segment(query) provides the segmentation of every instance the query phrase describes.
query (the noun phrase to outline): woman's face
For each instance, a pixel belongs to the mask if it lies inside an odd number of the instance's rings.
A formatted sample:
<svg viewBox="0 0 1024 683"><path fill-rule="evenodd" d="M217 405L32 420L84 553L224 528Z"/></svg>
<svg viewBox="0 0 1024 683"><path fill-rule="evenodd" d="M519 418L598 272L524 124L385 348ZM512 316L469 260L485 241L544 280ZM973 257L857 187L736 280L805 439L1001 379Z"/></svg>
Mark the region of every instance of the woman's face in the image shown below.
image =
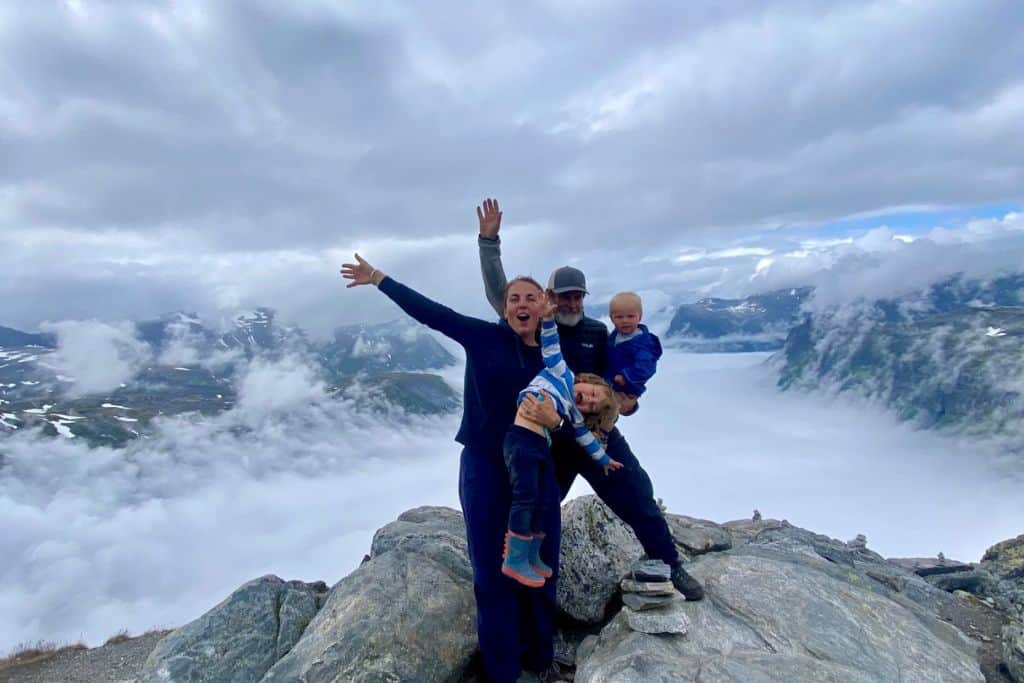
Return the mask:
<svg viewBox="0 0 1024 683"><path fill-rule="evenodd" d="M519 336L525 340L532 340L539 324L541 310L545 300L545 293L533 284L527 281L515 281L509 287L506 295L505 306L505 313L506 321Z"/></svg>

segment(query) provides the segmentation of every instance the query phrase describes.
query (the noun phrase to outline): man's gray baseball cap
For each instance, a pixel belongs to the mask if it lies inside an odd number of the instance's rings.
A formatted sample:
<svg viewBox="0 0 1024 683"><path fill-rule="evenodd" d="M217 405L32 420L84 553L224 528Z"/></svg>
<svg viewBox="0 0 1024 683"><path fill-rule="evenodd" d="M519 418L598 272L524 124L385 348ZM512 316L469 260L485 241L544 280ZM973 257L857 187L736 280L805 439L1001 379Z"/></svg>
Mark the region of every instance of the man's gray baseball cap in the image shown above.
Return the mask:
<svg viewBox="0 0 1024 683"><path fill-rule="evenodd" d="M548 288L557 294L575 291L581 291L585 294L587 294L585 275L581 270L570 266L562 266L551 273L548 283Z"/></svg>

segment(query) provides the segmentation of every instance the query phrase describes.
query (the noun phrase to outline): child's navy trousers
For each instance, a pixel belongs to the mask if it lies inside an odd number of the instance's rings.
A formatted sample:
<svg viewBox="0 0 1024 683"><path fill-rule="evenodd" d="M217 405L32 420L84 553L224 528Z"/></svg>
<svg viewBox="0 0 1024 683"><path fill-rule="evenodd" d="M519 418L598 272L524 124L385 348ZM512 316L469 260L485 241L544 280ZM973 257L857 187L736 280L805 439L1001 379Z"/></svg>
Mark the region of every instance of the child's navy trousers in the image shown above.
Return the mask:
<svg viewBox="0 0 1024 683"><path fill-rule="evenodd" d="M550 474L554 471L548 439L522 426L512 425L506 435L503 447L504 460L509 473L512 498L509 514L508 529L522 536L544 531L543 524L548 495L546 490Z"/></svg>

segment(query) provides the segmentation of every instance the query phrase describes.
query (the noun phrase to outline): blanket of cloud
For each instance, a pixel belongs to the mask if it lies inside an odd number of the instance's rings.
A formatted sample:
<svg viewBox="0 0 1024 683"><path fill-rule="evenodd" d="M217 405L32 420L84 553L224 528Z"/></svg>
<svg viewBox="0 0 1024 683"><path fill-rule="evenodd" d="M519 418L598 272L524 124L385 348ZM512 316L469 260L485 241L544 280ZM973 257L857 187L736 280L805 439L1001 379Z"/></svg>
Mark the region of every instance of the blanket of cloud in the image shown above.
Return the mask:
<svg viewBox="0 0 1024 683"><path fill-rule="evenodd" d="M291 579L336 581L359 565L375 530L406 508L430 503L458 507L456 417L418 418L396 413L381 415L355 410L354 401L329 399L313 374L289 358L257 365L240 385L236 408L209 419L181 417L163 420L152 437L123 450L89 449L74 441L19 434L0 441L0 555L0 651L39 640L100 642L123 629L136 633L155 626L174 627L200 615L244 581L269 572ZM884 412L832 399L778 393L763 354L691 355L669 350L639 413L621 425L671 510L721 521L749 516L753 509L843 539L865 532L871 547L887 555L934 555L976 561L988 545L1021 532L1024 525L1019 476L970 444L912 430ZM455 381L460 368L444 372ZM572 494L588 491L581 481Z"/></svg>
<svg viewBox="0 0 1024 683"><path fill-rule="evenodd" d="M135 327L129 322L108 323L94 320L73 321L67 320L55 323L47 322L40 326L41 331L55 334L59 350L47 358L48 365L58 373L74 379L70 393L75 396L110 391L133 377L151 357L152 349L139 339Z"/></svg>
<svg viewBox="0 0 1024 683"><path fill-rule="evenodd" d="M958 274L965 280L982 280L1021 271L1024 263L1024 213L1012 211L996 217L970 220L954 229L940 225L907 233L883 225L840 239L824 241L808 241L795 250L782 250L761 256L747 286L759 289L773 289L811 284L815 289L808 308L813 312L837 308L847 304L914 295L929 286Z"/></svg>
<svg viewBox="0 0 1024 683"><path fill-rule="evenodd" d="M172 309L211 313L236 306L268 305L311 330L338 306L337 265L358 248L376 264L430 291L444 291L451 273L475 270L473 205L488 195L501 197L513 269L542 273L576 258L591 271L624 269L632 288L671 283L676 293L739 285L750 275L751 255L801 241L800 231L855 216L1022 201L1024 137L1018 134L1024 107L1024 28L1017 0L953 0L907 3L815 1L652 3L639 13L632 3L614 0L591 6L554 2L433 3L429 9L394 3L175 2L14 3L0 9L0 91L0 136L5 163L0 175L0 290L7 325L33 328L44 319L144 319ZM350 299L345 311L354 318L379 315L370 299ZM456 291L459 307L482 314L487 307L469 292ZM596 293L614 291L606 278L595 281ZM754 244L766 228L784 232ZM656 251L665 261L643 261Z"/></svg>
<svg viewBox="0 0 1024 683"><path fill-rule="evenodd" d="M1018 273L986 280L967 280L957 277L901 298L845 305L814 313L791 331L783 349L772 359L779 372L779 387L821 391L827 393L852 392L886 407L919 426L990 439L1009 453L1021 454L1024 410L1024 365L1020 354L1024 325L1024 274Z"/></svg>

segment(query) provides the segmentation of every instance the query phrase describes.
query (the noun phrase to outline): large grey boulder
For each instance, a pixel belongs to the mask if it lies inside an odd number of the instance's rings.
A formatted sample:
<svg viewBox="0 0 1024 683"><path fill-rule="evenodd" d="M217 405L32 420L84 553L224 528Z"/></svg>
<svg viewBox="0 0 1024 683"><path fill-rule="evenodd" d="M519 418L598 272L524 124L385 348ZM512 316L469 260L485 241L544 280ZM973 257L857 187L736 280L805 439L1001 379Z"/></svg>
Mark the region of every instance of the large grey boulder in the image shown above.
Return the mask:
<svg viewBox="0 0 1024 683"><path fill-rule="evenodd" d="M687 568L705 586L708 595L704 601L679 603L691 623L686 636L650 636L630 630L625 613L618 616L595 639L585 642L577 653L577 681L584 683L602 681L844 681L957 682L984 681L975 652L975 644L935 615L937 608L952 598L913 575L890 564L891 571L906 574L903 593L867 575L868 568L885 577L884 560L864 549L850 549L846 545L790 526L766 530L732 551L701 556Z"/></svg>
<svg viewBox="0 0 1024 683"><path fill-rule="evenodd" d="M968 570L935 575L929 575L924 577L930 584L941 590L948 592L963 591L977 595L988 595L993 591L997 583L989 572L979 569L970 569Z"/></svg>
<svg viewBox="0 0 1024 683"><path fill-rule="evenodd" d="M1003 661L1012 680L1018 683L1024 683L1024 626L1018 623L1014 623L1004 627L1002 633L1002 649Z"/></svg>
<svg viewBox="0 0 1024 683"><path fill-rule="evenodd" d="M743 519L724 522L719 526L730 534L734 546L740 545L749 541L766 531L789 527L790 525L787 520L763 519L755 509L755 516L751 519Z"/></svg>
<svg viewBox="0 0 1024 683"><path fill-rule="evenodd" d="M665 515L668 526L678 549L687 556L693 556L710 552L716 552L726 550L732 547L733 543L732 534L725 528L711 521L670 513Z"/></svg>
<svg viewBox="0 0 1024 683"><path fill-rule="evenodd" d="M557 597L560 609L573 618L586 623L598 624L604 620L607 606L618 590L619 581L642 554L643 550L632 531L603 503L596 496L588 495L571 500L562 507L562 533Z"/></svg>
<svg viewBox="0 0 1024 683"><path fill-rule="evenodd" d="M159 642L146 661L138 680L143 683L204 682L249 682L259 680L274 663L292 649L317 611L319 595L326 591L326 585L321 582L309 584L296 581L286 582L275 576L267 576L245 583L221 603L199 618L173 632Z"/></svg>
<svg viewBox="0 0 1024 683"><path fill-rule="evenodd" d="M574 681L581 683L708 683L724 682L741 683L776 681L788 683L799 681L827 681L837 683L879 683L866 674L806 655L783 653L769 653L764 648L744 647L738 651L712 651L703 656L695 656L693 644L688 641L697 625L692 625L689 636L648 635L631 630L625 613L620 613L599 634L586 639L577 651L577 669ZM687 608L700 603L690 603Z"/></svg>
<svg viewBox="0 0 1024 683"><path fill-rule="evenodd" d="M993 598L998 607L1020 620L1024 620L1024 534L997 544L988 549L983 556L980 563L980 569L993 577L993 583L984 587L983 593Z"/></svg>
<svg viewBox="0 0 1024 683"><path fill-rule="evenodd" d="M935 558L888 558L888 561L915 573L923 577L971 571L973 567L969 564L941 557Z"/></svg>
<svg viewBox="0 0 1024 683"><path fill-rule="evenodd" d="M308 626L300 642L262 677L265 682L447 681L456 680L466 668L476 647L475 604L462 514L448 508L426 507L410 510L377 532L372 543L370 559L333 587L327 602Z"/></svg>
<svg viewBox="0 0 1024 683"><path fill-rule="evenodd" d="M941 555L936 558L889 558L888 562L908 570L923 578L935 587L947 592L964 591L976 595L989 596L998 590L998 581L989 571L978 566L946 558Z"/></svg>
<svg viewBox="0 0 1024 683"><path fill-rule="evenodd" d="M982 563L988 570L1001 579L1024 579L1024 534L1014 538L1003 541L989 548L982 557Z"/></svg>
<svg viewBox="0 0 1024 683"><path fill-rule="evenodd" d="M935 588L924 579L887 561L879 555L867 548L852 548L843 542L788 524L784 520L780 526L765 528L733 552L758 553L768 552L788 557L814 562L816 566L841 578L855 575L865 587L899 603L913 603L936 615L956 602L956 598L951 594ZM821 559L828 564L820 564Z"/></svg>

